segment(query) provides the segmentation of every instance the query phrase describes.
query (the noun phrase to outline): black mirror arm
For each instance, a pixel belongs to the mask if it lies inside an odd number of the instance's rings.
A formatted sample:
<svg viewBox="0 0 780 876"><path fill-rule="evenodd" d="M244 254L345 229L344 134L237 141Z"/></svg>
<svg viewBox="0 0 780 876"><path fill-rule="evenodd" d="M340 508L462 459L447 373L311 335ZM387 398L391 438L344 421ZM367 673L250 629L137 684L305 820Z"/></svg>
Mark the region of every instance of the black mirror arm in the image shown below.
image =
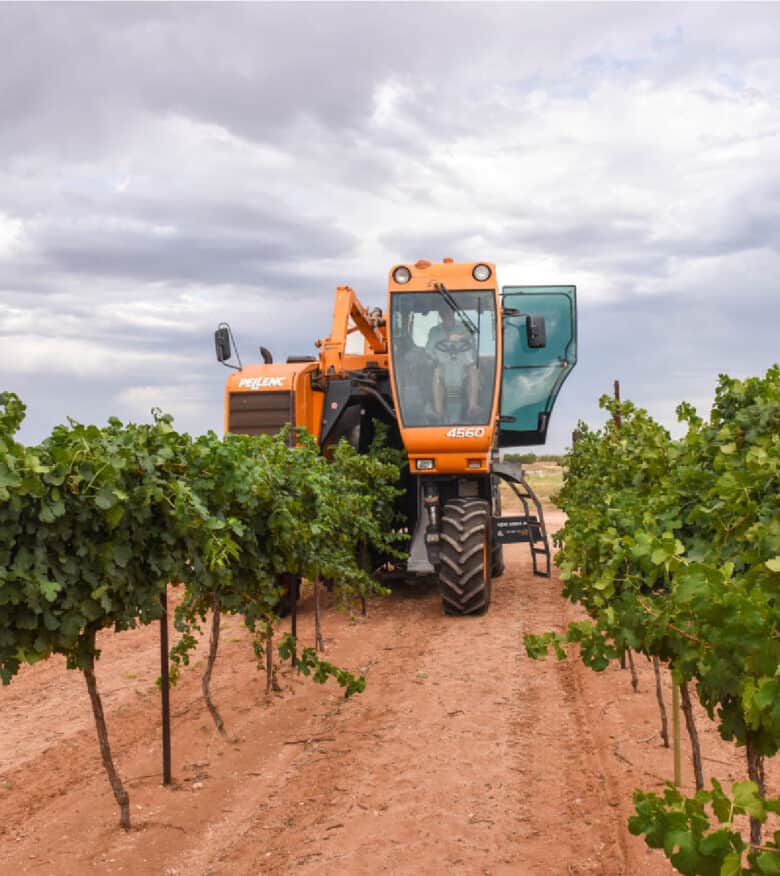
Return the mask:
<svg viewBox="0 0 780 876"><path fill-rule="evenodd" d="M502 318L523 318L533 315L515 308L502 308Z"/></svg>
<svg viewBox="0 0 780 876"><path fill-rule="evenodd" d="M226 367L239 371L243 369L242 363L236 342L229 324L225 322L218 324L218 329L226 328L229 334L229 336L239 364L235 365L231 364L226 361L220 362Z"/></svg>

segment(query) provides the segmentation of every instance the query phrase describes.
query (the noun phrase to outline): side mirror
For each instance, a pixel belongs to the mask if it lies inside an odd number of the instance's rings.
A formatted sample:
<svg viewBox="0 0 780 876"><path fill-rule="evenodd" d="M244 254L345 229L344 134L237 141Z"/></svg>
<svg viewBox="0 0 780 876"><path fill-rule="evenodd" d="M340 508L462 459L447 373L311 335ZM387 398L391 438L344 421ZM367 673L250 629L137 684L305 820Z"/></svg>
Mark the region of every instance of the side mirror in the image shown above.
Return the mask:
<svg viewBox="0 0 780 876"><path fill-rule="evenodd" d="M215 348L217 361L223 363L230 359L232 354L229 330L226 326L220 326L214 333Z"/></svg>
<svg viewBox="0 0 780 876"><path fill-rule="evenodd" d="M546 330L544 317L540 315L526 315L526 322L527 343L530 348L544 348L546 345Z"/></svg>

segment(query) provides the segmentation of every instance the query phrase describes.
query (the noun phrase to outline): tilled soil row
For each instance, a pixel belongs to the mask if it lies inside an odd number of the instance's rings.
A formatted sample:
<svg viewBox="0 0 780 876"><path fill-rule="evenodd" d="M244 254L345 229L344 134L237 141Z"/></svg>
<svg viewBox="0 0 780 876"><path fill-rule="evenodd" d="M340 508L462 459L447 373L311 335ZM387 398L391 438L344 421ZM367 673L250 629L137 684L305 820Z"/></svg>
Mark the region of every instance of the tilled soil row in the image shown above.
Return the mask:
<svg viewBox="0 0 780 876"><path fill-rule="evenodd" d="M371 603L367 620L337 610L328 596L324 625L328 659L367 675L367 691L346 701L332 683L323 688L281 669L282 693L266 697L247 636L237 619L227 619L212 687L230 736L220 739L200 697L201 654L173 691L174 787L160 786L159 696L154 681L159 671L156 628L103 636L97 679L104 692L112 746L131 795L133 830L124 833L101 765L84 681L55 663L27 668L2 694L3 733L0 739L0 872L18 874L366 874L373 873L602 874L671 873L667 862L626 831L633 787L659 788L671 771L671 754L659 744L651 668L639 664L641 695L632 694L627 674L614 667L597 676L577 662L531 661L523 654L522 633L562 628L577 612L561 598L559 581L533 578L526 545L507 548L507 573L494 583L492 608L482 617L458 619L442 616L438 594L431 589L406 587ZM740 758L702 725L705 746L723 779L742 777ZM313 641L311 596L301 601L299 623L303 642Z"/></svg>

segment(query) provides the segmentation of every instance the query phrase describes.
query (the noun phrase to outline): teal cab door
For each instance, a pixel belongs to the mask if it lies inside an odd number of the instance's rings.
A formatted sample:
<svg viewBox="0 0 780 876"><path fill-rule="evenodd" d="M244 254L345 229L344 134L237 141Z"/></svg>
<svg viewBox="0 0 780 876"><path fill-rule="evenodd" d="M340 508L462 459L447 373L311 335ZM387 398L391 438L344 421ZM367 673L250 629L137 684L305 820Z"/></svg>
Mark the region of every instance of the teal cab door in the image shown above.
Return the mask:
<svg viewBox="0 0 780 876"><path fill-rule="evenodd" d="M576 286L513 286L503 288L503 362L500 410L499 446L544 445L551 412L559 391L576 362Z"/></svg>

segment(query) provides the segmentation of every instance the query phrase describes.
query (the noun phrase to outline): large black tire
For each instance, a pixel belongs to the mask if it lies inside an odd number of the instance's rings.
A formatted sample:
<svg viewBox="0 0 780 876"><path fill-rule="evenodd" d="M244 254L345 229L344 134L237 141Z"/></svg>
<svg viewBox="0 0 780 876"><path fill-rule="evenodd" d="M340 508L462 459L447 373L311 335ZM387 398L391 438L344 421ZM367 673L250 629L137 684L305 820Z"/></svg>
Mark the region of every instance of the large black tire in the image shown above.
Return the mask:
<svg viewBox="0 0 780 876"><path fill-rule="evenodd" d="M504 574L505 566L503 551L503 544L494 541L492 546L491 563L491 578L499 578Z"/></svg>
<svg viewBox="0 0 780 876"><path fill-rule="evenodd" d="M500 577L504 574L505 568L503 549L503 544L497 542L492 539L491 562L491 578L495 579ZM500 517L502 511L500 485L497 478L494 477L492 481L493 501L493 512L495 517ZM492 520L491 523L491 539L493 538L492 527Z"/></svg>
<svg viewBox="0 0 780 876"><path fill-rule="evenodd" d="M453 499L444 504L441 527L439 585L444 612L453 615L464 615L482 613L489 607L491 593L490 562L489 502L479 499Z"/></svg>

